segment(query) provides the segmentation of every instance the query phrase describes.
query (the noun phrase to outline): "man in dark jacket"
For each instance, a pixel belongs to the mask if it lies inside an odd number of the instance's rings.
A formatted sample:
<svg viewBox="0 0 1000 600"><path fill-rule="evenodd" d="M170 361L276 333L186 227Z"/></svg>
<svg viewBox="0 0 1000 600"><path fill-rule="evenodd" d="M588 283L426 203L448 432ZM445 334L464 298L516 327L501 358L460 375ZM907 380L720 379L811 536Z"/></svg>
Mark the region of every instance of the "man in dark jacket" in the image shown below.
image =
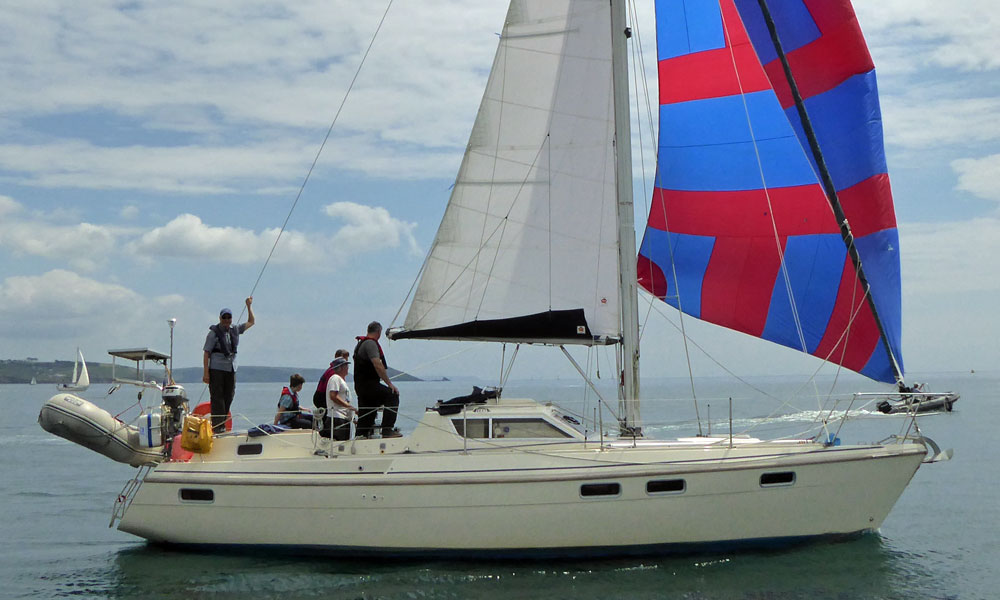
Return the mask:
<svg viewBox="0 0 1000 600"><path fill-rule="evenodd" d="M354 351L354 362L355 366L354 383L359 410L357 430L357 437L365 436L371 437L374 431L376 415L379 408L383 408L382 422L380 427L382 437L398 437L402 435L394 427L396 421L399 402L399 392L388 376L385 356L378 341L382 333L382 325L374 320L368 325L367 335L357 337L358 343Z"/></svg>

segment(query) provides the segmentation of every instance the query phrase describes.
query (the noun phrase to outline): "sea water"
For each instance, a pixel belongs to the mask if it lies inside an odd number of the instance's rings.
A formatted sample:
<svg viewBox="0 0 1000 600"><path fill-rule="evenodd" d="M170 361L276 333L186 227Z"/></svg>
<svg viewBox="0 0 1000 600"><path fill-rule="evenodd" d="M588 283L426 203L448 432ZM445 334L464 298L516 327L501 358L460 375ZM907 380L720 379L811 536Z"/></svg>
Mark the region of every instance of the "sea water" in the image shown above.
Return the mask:
<svg viewBox="0 0 1000 600"><path fill-rule="evenodd" d="M244 599L291 598L514 598L826 599L1000 598L1000 484L995 430L999 374L925 375L935 390L954 389L963 395L954 411L920 418L922 432L956 453L952 461L922 466L878 533L845 542L812 544L785 550L582 561L394 561L256 554L241 555L182 552L157 547L108 526L113 501L136 470L44 432L35 422L40 407L56 390L45 385L0 385L0 404L5 414L0 426L0 529L5 550L0 560L0 598L239 598ZM710 419L713 435L746 432L755 436L836 434L846 442L875 440L904 431L902 419L877 415L868 401L844 396L839 406L857 417L841 430L827 411L831 381L802 389L800 379L753 379L745 384L721 380L695 380L698 409L690 399L690 381L644 379L643 419L647 432L658 438L707 433ZM504 396L558 401L590 421L600 400L577 381L510 382ZM471 382L402 383L400 427L406 433L432 401L469 393ZM239 384L233 412L238 427L271 421L282 384ZM127 420L138 416L138 404L153 405L156 393L138 401L134 390L125 387L106 397L106 385L94 384L84 396ZM192 403L207 399L203 384L187 386ZM598 388L614 410L613 388L604 380ZM612 417L605 411L604 430L610 430ZM589 422L588 435L601 435Z"/></svg>

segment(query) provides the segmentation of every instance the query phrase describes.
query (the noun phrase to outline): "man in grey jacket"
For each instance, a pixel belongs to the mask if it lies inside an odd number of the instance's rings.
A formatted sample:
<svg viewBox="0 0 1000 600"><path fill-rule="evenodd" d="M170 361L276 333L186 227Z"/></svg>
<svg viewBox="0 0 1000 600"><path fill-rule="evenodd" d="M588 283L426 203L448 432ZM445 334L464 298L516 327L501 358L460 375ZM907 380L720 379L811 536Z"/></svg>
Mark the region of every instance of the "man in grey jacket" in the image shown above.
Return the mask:
<svg viewBox="0 0 1000 600"><path fill-rule="evenodd" d="M232 326L233 314L229 308L223 308L220 312L219 323L211 326L204 345L203 374L203 382L209 385L213 431L217 433L224 430L235 392L235 360L240 335L255 324L255 317L252 308L252 296L245 300L249 320L236 326Z"/></svg>

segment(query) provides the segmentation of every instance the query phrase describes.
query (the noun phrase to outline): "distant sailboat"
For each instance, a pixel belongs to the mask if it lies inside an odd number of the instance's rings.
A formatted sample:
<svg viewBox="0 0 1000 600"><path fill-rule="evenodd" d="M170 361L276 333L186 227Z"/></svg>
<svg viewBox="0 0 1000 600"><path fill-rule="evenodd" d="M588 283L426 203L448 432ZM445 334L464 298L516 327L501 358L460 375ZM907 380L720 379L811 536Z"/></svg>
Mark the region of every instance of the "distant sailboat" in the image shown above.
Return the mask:
<svg viewBox="0 0 1000 600"><path fill-rule="evenodd" d="M88 389L90 382L88 370L81 351L78 347L76 362L75 360L73 375L71 383L58 384L57 388L61 391L84 391ZM33 378L32 383L35 382Z"/></svg>
<svg viewBox="0 0 1000 600"><path fill-rule="evenodd" d="M33 376L30 382L30 385L36 385L37 383L35 376L34 378Z"/></svg>

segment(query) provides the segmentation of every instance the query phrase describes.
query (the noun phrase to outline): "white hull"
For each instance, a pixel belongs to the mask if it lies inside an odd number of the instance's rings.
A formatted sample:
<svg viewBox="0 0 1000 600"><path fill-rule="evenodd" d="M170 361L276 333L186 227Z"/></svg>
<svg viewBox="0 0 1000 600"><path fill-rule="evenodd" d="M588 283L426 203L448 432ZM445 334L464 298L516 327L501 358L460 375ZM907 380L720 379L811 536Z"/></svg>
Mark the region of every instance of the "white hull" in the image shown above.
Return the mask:
<svg viewBox="0 0 1000 600"><path fill-rule="evenodd" d="M148 475L121 520L119 529L156 542L211 545L317 547L334 552L404 554L418 553L461 554L480 551L508 555L620 554L705 544L768 542L864 532L878 528L921 463L926 449L918 443L865 446L828 447L810 442L764 442L740 439L731 449L726 438L613 446L571 439L554 445L481 448L464 452L460 436L450 435L452 450L402 453L445 441L423 438L429 427L419 427L413 436L389 440L367 440L348 443L333 458L314 456L311 433L287 433L263 439L239 435L218 438L211 454L186 463L164 462ZM619 483L618 494L583 498L581 485ZM647 493L647 482L684 480L682 492ZM760 477L766 473L794 473L794 482L763 488ZM238 446L261 443L259 456L237 456ZM429 412L424 424L445 419Z"/></svg>

